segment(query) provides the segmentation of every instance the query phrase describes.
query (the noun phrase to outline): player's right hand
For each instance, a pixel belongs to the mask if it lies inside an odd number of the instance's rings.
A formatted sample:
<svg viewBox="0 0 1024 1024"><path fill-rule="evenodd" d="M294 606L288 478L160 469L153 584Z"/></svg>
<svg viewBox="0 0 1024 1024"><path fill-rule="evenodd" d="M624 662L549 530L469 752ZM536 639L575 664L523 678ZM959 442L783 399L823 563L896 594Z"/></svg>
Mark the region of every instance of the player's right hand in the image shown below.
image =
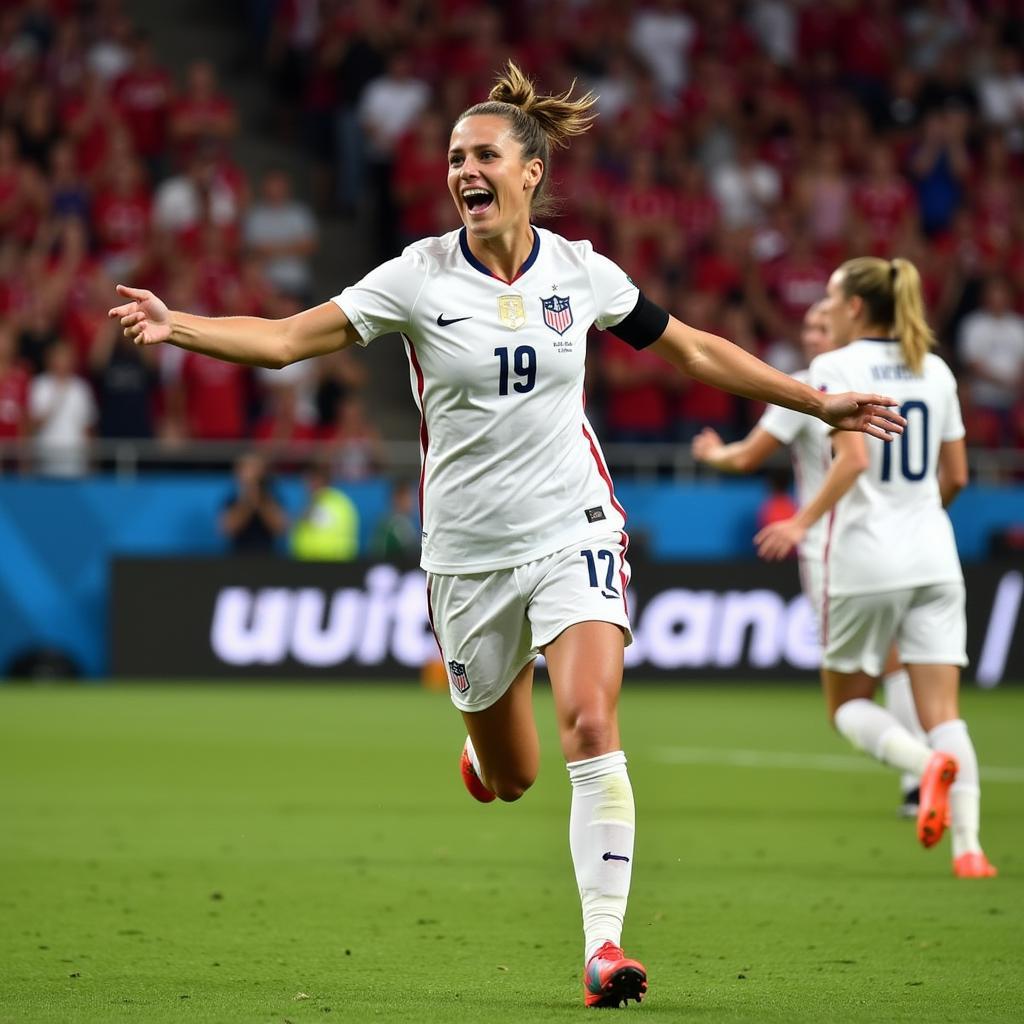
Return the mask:
<svg viewBox="0 0 1024 1024"><path fill-rule="evenodd" d="M171 334L170 313L164 302L150 291L117 284L116 289L120 296L133 300L122 305L111 308L108 312L108 317L119 320L125 337L137 345L154 344L168 340Z"/></svg>
<svg viewBox="0 0 1024 1024"><path fill-rule="evenodd" d="M694 459L700 462L706 461L714 451L722 447L722 439L711 427L704 427L691 441L691 451Z"/></svg>

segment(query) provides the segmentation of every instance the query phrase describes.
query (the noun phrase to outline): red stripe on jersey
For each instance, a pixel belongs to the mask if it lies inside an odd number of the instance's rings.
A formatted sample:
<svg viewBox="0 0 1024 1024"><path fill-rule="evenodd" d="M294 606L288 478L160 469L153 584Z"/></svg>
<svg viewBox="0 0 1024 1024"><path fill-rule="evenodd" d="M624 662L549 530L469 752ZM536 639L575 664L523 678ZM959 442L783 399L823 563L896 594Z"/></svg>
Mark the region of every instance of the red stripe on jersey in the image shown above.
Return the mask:
<svg viewBox="0 0 1024 1024"><path fill-rule="evenodd" d="M627 590L630 578L625 572L626 560L626 553L628 549L629 541L628 535L624 530L620 532L620 543L622 547L621 560L622 564L619 571L622 590L622 595L625 612L628 618L629 613L627 595Z"/></svg>
<svg viewBox="0 0 1024 1024"><path fill-rule="evenodd" d="M598 448L594 438L587 429L586 424L582 424L583 434L589 444L591 453L597 466L600 475L608 487L610 502L625 521L626 512L615 497L613 485L610 474ZM620 568L620 578L624 607L628 616L628 605L626 597L626 590L629 579L626 575L624 569ZM628 534L623 530L620 534L623 547L622 558L624 563L626 550L628 546ZM583 400L585 408L586 398L584 393Z"/></svg>
<svg viewBox="0 0 1024 1024"><path fill-rule="evenodd" d="M611 504L625 520L626 514L624 509L615 498L613 486L609 471L602 458L594 438L588 431L586 425L582 424L582 431L589 444L591 453L598 468L599 473L608 487Z"/></svg>
<svg viewBox="0 0 1024 1024"><path fill-rule="evenodd" d="M420 521L423 524L425 468L429 439L426 422L424 403L424 376L418 361L412 341L407 335L402 334L410 364L415 374L417 383L417 404L421 415L420 432L421 456L421 469L418 492Z"/></svg>

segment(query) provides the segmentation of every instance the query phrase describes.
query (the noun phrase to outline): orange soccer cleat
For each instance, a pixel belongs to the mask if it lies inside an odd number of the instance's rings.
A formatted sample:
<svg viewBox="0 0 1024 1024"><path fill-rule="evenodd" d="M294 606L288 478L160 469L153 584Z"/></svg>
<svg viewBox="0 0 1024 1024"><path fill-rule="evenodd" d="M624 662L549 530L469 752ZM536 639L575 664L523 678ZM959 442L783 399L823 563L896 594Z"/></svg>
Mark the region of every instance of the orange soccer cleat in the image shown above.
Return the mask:
<svg viewBox="0 0 1024 1024"><path fill-rule="evenodd" d="M608 941L595 952L586 965L584 975L585 1006L595 1008L616 1008L631 1000L640 1002L648 989L646 969L637 961L626 957L621 948Z"/></svg>
<svg viewBox="0 0 1024 1024"><path fill-rule="evenodd" d="M477 774L468 753L468 745L469 741L468 736L460 758L460 772L464 785L471 795L479 802L487 803L495 800L495 794L486 787Z"/></svg>
<svg viewBox="0 0 1024 1024"><path fill-rule="evenodd" d="M987 878L996 877L998 873L997 869L989 862L985 854L981 851L964 853L953 860L953 873L958 878Z"/></svg>
<svg viewBox="0 0 1024 1024"><path fill-rule="evenodd" d="M926 848L932 847L940 841L949 821L949 807L948 798L949 790L955 780L959 767L955 757L941 752L934 752L929 760L921 776L920 791L920 804L917 819L917 832L919 840Z"/></svg>

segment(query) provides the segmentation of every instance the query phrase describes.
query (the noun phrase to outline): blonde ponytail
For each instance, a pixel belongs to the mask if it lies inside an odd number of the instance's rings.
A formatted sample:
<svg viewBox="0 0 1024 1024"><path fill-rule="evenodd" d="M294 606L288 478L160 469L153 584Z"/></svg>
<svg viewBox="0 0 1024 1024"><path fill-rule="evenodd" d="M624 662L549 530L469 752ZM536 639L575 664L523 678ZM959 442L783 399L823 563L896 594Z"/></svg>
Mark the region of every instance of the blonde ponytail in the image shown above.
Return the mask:
<svg viewBox="0 0 1024 1024"><path fill-rule="evenodd" d="M925 357L935 344L935 335L926 321L920 276L916 266L908 260L901 258L891 260L893 281L894 311L893 324L896 336L899 340L905 361L912 371L920 373Z"/></svg>
<svg viewBox="0 0 1024 1024"><path fill-rule="evenodd" d="M905 362L914 373L920 373L926 355L935 344L934 335L925 318L920 276L913 263L903 258L888 260L875 257L858 257L841 264L841 288L846 297L859 296L864 304L867 323L887 328L890 337L898 338Z"/></svg>
<svg viewBox="0 0 1024 1024"><path fill-rule="evenodd" d="M531 212L538 217L553 213L555 204L545 195L551 147L567 147L570 139L587 131L596 115L589 113L597 99L590 91L576 99L572 98L575 80L566 92L559 95L538 95L533 83L514 62L510 61L490 91L488 100L470 107L458 117L456 124L469 116L488 115L503 117L510 122L512 136L520 144L524 160L539 158L544 166L543 174L531 197Z"/></svg>

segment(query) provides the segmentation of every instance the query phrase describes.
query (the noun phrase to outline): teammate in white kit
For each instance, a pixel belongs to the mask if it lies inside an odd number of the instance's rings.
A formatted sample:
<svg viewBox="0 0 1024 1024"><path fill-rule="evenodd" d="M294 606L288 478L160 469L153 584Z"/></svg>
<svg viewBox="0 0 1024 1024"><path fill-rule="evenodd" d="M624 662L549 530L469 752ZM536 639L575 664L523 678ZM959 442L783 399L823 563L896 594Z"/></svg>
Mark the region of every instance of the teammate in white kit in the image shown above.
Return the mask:
<svg viewBox="0 0 1024 1024"><path fill-rule="evenodd" d="M396 332L403 334L415 397L421 410L423 558L433 623L447 666L453 702L462 711L469 735L462 758L463 779L477 799L516 800L534 783L540 755L531 704L534 659L545 654L572 789L570 848L582 903L585 945L584 995L587 1006L617 1006L646 992L646 970L622 952L620 940L633 859L634 804L616 719L625 644L631 640L624 595L629 579L624 522L600 448L583 412L585 336L594 323L637 347L649 346L697 380L819 416L834 426L888 438L902 430L902 420L880 395L826 395L787 377L721 338L687 327L645 298L622 271L583 242L571 242L530 224L542 201L551 148L588 129L593 97L540 96L512 64L484 102L460 115L450 137L448 187L465 226L459 231L416 243L329 302L280 321L249 317L207 318L169 310L152 292L119 286L127 302L109 311L138 345L163 341L233 361L275 367Z"/></svg>
<svg viewBox="0 0 1024 1024"><path fill-rule="evenodd" d="M767 526L759 536L764 557L782 558L804 538L806 526L826 517L823 681L830 717L841 734L880 761L921 778L918 836L924 847L935 846L951 818L953 871L960 878L992 877L996 874L979 843L980 792L977 756L958 707L960 668L967 663L964 581L947 508L969 479L963 428L955 378L944 362L929 351L935 342L924 316L919 273L909 260L865 257L847 261L831 276L824 305L837 349L816 358L810 368L810 384L832 392L868 384L883 387L897 395L908 426L896 445L882 445L847 434L833 434L834 459L820 487L795 519ZM927 734L927 743L915 737L871 698L894 641L909 672L919 719Z"/></svg>
<svg viewBox="0 0 1024 1024"><path fill-rule="evenodd" d="M831 462L830 429L820 420L779 406L769 406L758 423L742 440L726 444L714 430L706 428L693 439L691 447L695 459L722 472L751 474L783 446L790 446L799 505L806 506L818 490ZM825 518L808 526L797 547L801 586L820 626L825 598L824 576ZM886 706L911 733L924 739L911 692L909 676L893 651L886 666L883 685ZM804 317L801 335L801 346L807 363L833 348L827 317L821 300L809 308ZM915 818L919 809L919 779L911 773L901 776L901 815ZM798 371L793 377L806 382L809 376L808 371Z"/></svg>

